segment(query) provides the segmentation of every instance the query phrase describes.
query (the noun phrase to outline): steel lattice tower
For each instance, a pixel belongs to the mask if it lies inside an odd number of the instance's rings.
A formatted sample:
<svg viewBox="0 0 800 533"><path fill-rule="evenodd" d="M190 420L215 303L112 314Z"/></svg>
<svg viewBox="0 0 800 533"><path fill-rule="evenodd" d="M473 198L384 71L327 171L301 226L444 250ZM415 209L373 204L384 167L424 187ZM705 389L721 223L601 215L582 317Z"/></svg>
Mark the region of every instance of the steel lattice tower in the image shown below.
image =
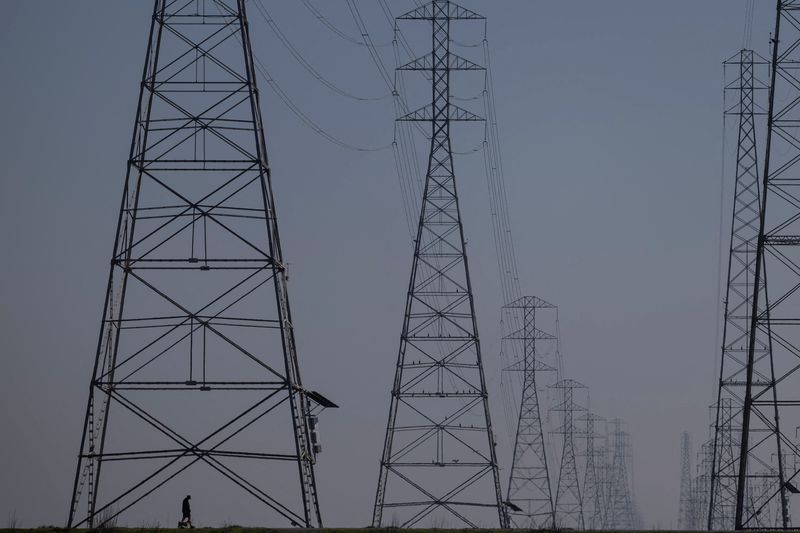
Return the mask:
<svg viewBox="0 0 800 533"><path fill-rule="evenodd" d="M681 436L681 464L678 527L679 530L689 529L694 527L693 512L693 488L691 466L691 441L689 433L684 431Z"/></svg>
<svg viewBox="0 0 800 533"><path fill-rule="evenodd" d="M709 439L701 445L701 448L697 455L697 475L693 482L692 513L692 518L691 527L696 530L704 527L704 523L709 507L709 501L711 477L711 470L713 451L713 441Z"/></svg>
<svg viewBox="0 0 800 533"><path fill-rule="evenodd" d="M486 510L492 509L501 525L505 523L496 456L461 218L456 187L450 136L451 121L477 121L481 118L450 103L450 75L452 70L484 70L480 66L450 52L450 23L455 20L483 20L482 16L445 0L434 0L409 12L397 19L430 21L432 28L432 52L399 68L403 70L430 72L433 102L398 119L431 122L431 144L399 350L373 516L373 527L381 526L385 509L391 509L402 528L414 526L424 519L455 519L461 524L472 528L487 520Z"/></svg>
<svg viewBox="0 0 800 533"><path fill-rule="evenodd" d="M582 434L586 441L585 448L585 466L583 488L584 517L589 529L595 530L604 528L605 514L604 476L605 470L605 447L597 444L598 436L595 423L604 421L604 419L588 411L581 421L585 422L585 429Z"/></svg>
<svg viewBox="0 0 800 533"><path fill-rule="evenodd" d="M800 117L800 86L797 82L797 65L800 60L800 26L798 22L799 1L778 0L772 53L764 169L760 200L759 226L754 271L746 368L736 498L735 527L739 529L758 527L759 515L771 506L778 507L779 525L783 528L791 527L787 492L796 492L798 469L785 465L785 454L797 455L799 451L794 434L781 432L781 424L790 429L800 425L798 389L800 384L800 321L798 317L800 269L800 203L797 192L800 181L800 136L796 130ZM754 484L769 485L765 490L754 490ZM768 356L763 356L765 345Z"/></svg>
<svg viewBox="0 0 800 533"><path fill-rule="evenodd" d="M628 463L630 459L630 435L624 430L622 420L617 418L611 420L611 430L612 456L608 481L609 485L608 489L607 516L606 527L610 529L632 529L634 525L634 513L628 469Z"/></svg>
<svg viewBox="0 0 800 533"><path fill-rule="evenodd" d="M714 411L719 420L712 427L714 436L711 442L711 456L710 460L708 506L702 509L704 525L710 530L733 528L736 502L736 482L738 475L738 470L734 467L738 462L738 437L741 427L734 427L734 417L733 398L720 398L719 403L714 406ZM736 409L740 421L741 407L741 402Z"/></svg>
<svg viewBox="0 0 800 533"><path fill-rule="evenodd" d="M537 385L537 373L555 370L537 356L537 341L553 342L557 340L555 336L536 328L536 309L557 309L554 305L539 298L531 296L524 296L506 305L505 309L519 312L522 316L522 328L506 337L506 339L523 343L523 358L507 370L523 372L523 381L518 422L507 496L509 504L509 527L530 528L552 527L555 523L555 509L551 486Z"/></svg>
<svg viewBox="0 0 800 533"><path fill-rule="evenodd" d="M758 164L756 116L758 109L756 102L756 91L765 87L756 80L754 54L752 50L742 50L735 57L725 62L726 66L738 67L738 76L733 82L726 84L725 90L735 92L738 96L736 105L724 111L726 115L738 117L738 128L733 209L729 255L721 363L715 414L710 478L709 505L706 510L708 529L728 529L733 528L739 472L738 437L732 433L733 428L741 426L747 374L747 354L749 345L756 265L756 252L760 214L760 190ZM755 359L758 363L762 385L772 381L769 339L760 331L755 340Z"/></svg>
<svg viewBox="0 0 800 533"><path fill-rule="evenodd" d="M556 528L584 529L583 503L575 449L575 435L581 436L580 431L576 426L575 414L587 410L577 402L575 398L576 390L586 390L585 386L575 380L563 379L551 386L560 397L559 402L550 410L560 414L561 424L554 432L562 437L562 446L557 487L554 507L555 507Z"/></svg>
<svg viewBox="0 0 800 533"><path fill-rule="evenodd" d="M209 472L230 481L263 505L264 519L308 527L322 526L314 477L315 450L312 407L333 405L302 387L287 289L286 265L282 256L244 0L202 2L155 0L128 165L69 514L68 527L100 526L164 486L186 493L174 484L190 475L196 484Z"/></svg>

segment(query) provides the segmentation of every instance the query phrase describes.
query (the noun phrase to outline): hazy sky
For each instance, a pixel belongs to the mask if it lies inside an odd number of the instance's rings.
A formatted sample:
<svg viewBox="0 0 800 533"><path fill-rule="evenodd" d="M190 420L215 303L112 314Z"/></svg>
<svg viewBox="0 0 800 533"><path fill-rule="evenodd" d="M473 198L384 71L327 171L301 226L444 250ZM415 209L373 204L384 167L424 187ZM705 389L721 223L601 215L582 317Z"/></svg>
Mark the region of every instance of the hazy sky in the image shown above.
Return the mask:
<svg viewBox="0 0 800 533"><path fill-rule="evenodd" d="M559 304L567 374L591 387L593 411L626 419L633 439L637 499L646 525L674 526L677 514L680 431L690 429L697 445L706 437L707 409L714 394L717 317L717 258L722 140L722 61L741 49L745 0L710 0L702 2L464 0L462 4L487 16L506 179L523 291ZM5 104L0 127L0 407L0 521L13 509L26 527L65 522L132 127L152 3L147 1L3 1L0 22L0 100ZM332 145L299 122L259 79L284 250L290 269L290 293L304 381L338 403L341 409L324 413L321 430L324 448L316 471L326 525L363 527L370 519L412 252L391 151L354 152ZM510 449L499 396L498 321L501 301L482 160L474 153L455 160L492 409L497 427L503 485L507 483ZM392 141L392 101L355 103L341 99L301 69L249 3L255 53L308 115L342 139L356 145L381 145ZM298 1L264 0L285 33L316 68L356 95L379 95L387 91L365 49L329 33ZM757 2L752 47L766 57L774 7L773 2ZM315 5L351 35L358 34L344 0L315 0ZM358 0L375 43L390 42L389 25L373 3ZM202 501L195 501L197 516L206 524L238 521L236 516L202 516ZM411 0L391 0L395 15L413 7ZM391 48L381 48L391 66ZM728 226L728 197L723 212Z"/></svg>

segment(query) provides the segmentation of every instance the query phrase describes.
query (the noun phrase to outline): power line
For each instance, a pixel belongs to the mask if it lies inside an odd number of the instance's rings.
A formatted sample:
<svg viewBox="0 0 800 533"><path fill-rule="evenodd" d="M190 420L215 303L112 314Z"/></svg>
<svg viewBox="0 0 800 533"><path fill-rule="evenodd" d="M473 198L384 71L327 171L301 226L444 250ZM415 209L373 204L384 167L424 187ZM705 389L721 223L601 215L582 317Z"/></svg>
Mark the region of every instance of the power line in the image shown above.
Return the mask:
<svg viewBox="0 0 800 533"><path fill-rule="evenodd" d="M375 45L358 10L353 0L346 0L347 5L356 24L361 34L373 61L377 67L380 74L389 89L393 90L393 77L386 68L380 56L375 48Z"/></svg>
<svg viewBox="0 0 800 533"><path fill-rule="evenodd" d="M341 96L358 101L380 101L392 95L389 93L372 97L359 96L352 93L341 88L329 80L311 65L292 43L280 28L275 20L266 8L261 0L256 0L256 6L259 13L284 46L303 68L307 71L318 81L323 85Z"/></svg>
<svg viewBox="0 0 800 533"><path fill-rule="evenodd" d="M750 49L751 45L754 16L754 0L746 0L745 5L745 21L743 35L743 42L742 49Z"/></svg>
<svg viewBox="0 0 800 533"><path fill-rule="evenodd" d="M352 37L345 32L339 29L332 23L308 0L302 0L303 5L313 14L316 19L332 32L344 40L353 44L361 46L368 46L367 43L360 39ZM385 47L391 45L391 40L390 42L377 44L373 43L373 46L380 47Z"/></svg>
<svg viewBox="0 0 800 533"><path fill-rule="evenodd" d="M305 125L330 142L340 147L351 150L363 152L373 152L385 150L391 148L391 143L383 145L368 147L355 145L342 140L326 131L314 121L296 104L292 100L272 76L258 57L253 55L256 68L273 91L292 113Z"/></svg>
<svg viewBox="0 0 800 533"><path fill-rule="evenodd" d="M384 145L368 147L355 145L345 141L327 131L318 124L312 119L290 98L286 92L275 79L258 56L253 51L252 55L255 68L264 80L284 105L307 127L328 141L342 148L362 152L375 152L385 150L391 148L391 143ZM240 36L233 35L238 41ZM217 8L219 12L219 6Z"/></svg>

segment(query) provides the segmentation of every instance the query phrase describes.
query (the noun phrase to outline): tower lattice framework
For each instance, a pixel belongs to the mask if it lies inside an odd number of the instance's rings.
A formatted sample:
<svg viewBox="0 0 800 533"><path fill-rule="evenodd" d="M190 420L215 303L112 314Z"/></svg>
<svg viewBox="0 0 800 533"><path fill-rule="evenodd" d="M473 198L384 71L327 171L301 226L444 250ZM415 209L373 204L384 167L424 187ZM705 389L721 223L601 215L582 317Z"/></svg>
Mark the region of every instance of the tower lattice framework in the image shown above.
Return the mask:
<svg viewBox="0 0 800 533"><path fill-rule="evenodd" d="M185 480L198 492L210 483L225 479L259 504L260 520L310 527L322 526L314 475L315 450L312 409L334 405L302 385L287 291L286 265L281 248L244 0L182 1L155 0L98 344L92 375L68 522L68 527L99 527L159 490L185 495Z"/></svg>
<svg viewBox="0 0 800 533"><path fill-rule="evenodd" d="M800 425L800 371L800 293L797 289L800 284L800 165L800 136L796 127L800 117L800 88L797 65L800 60L800 1L778 0L773 35L765 152L761 191L757 241L745 377L734 526L738 529L763 527L763 516L773 513L780 528L791 528L788 494L797 492L799 470L786 463L786 457L798 455L797 437L792 429ZM765 344L768 356L763 356Z"/></svg>
<svg viewBox="0 0 800 533"><path fill-rule="evenodd" d="M507 495L509 506L509 527L532 528L552 527L555 522L555 510L548 464L537 382L537 373L555 370L537 355L537 342L553 342L557 340L555 336L536 327L537 310L556 309L555 305L534 296L524 296L505 306L508 310L515 310L522 315L522 328L505 338L511 341L523 343L523 359L508 370L523 372L523 378L519 415Z"/></svg>
<svg viewBox="0 0 800 533"><path fill-rule="evenodd" d="M709 504L699 511L703 515L698 526L706 527L710 530L725 529L733 529L736 501L736 488L738 476L737 470L739 446L738 441L741 430L740 426L733 426L741 423L741 403L735 408L739 415L734 418L734 398L724 397L711 407L719 421L712 424L712 437L709 443L710 449L710 456L707 460L708 493L704 498Z"/></svg>
<svg viewBox="0 0 800 533"><path fill-rule="evenodd" d="M734 428L741 428L744 413L743 408L747 389L748 359L756 277L756 262L760 211L761 185L759 181L756 116L760 112L756 100L757 91L766 87L757 80L755 73L757 63L753 50L742 50L733 58L726 61L726 65L738 67L738 77L725 87L726 92L735 92L738 97L735 105L725 111L726 115L738 117L738 128L734 193L724 318L722 354L713 432L713 441L707 513L707 525L709 529L732 529L734 524L739 475L740 437L734 433ZM754 339L753 362L756 379L752 381L759 390L767 391L773 381L772 361L768 333L759 329ZM750 467L761 470L756 464ZM753 514L751 509L743 514Z"/></svg>
<svg viewBox="0 0 800 533"><path fill-rule="evenodd" d="M696 470L697 474L692 483L691 528L696 530L704 527L704 523L709 507L709 501L711 477L711 470L713 451L713 440L709 439L701 445L699 450L696 455Z"/></svg>
<svg viewBox="0 0 800 533"><path fill-rule="evenodd" d="M621 419L615 418L610 421L611 458L608 479L606 529L633 529L635 520L628 467L630 459L630 436L624 428L624 424Z"/></svg>
<svg viewBox="0 0 800 533"><path fill-rule="evenodd" d="M585 428L581 434L585 440L585 464L582 495L584 506L584 520L589 529L595 530L604 528L605 512L604 476L606 469L606 450L602 442L606 436L599 434L597 426L598 422L604 422L603 418L591 412L587 412L579 421L584 422Z"/></svg>
<svg viewBox="0 0 800 533"><path fill-rule="evenodd" d="M560 424L553 433L561 436L562 445L556 494L554 506L555 510L556 528L563 528L584 529L583 499L580 484L580 479L576 457L576 437L581 437L581 431L576 425L576 413L580 419L580 414L587 410L574 397L581 391L586 391L586 386L572 379L563 379L551 386L559 397L558 403L550 410L557 413L560 420Z"/></svg>
<svg viewBox="0 0 800 533"><path fill-rule="evenodd" d="M678 530L690 529L693 525L693 496L692 491L693 485L691 463L692 454L691 449L691 441L689 433L684 431L681 436L681 461L680 484L679 502L678 525Z"/></svg>
<svg viewBox="0 0 800 533"><path fill-rule="evenodd" d="M497 462L468 266L451 149L450 126L453 121L478 121L482 118L450 102L450 74L454 70L479 71L484 68L450 52L450 23L457 20L483 20L482 16L446 0L434 0L397 18L401 20L430 21L432 28L432 52L403 66L399 70L429 72L433 97L431 103L398 119L404 121L423 121L431 123L431 143L400 344L374 508L373 527L381 526L387 518L405 528L427 520L435 525L439 520L470 527L491 522L505 523L499 483Z"/></svg>

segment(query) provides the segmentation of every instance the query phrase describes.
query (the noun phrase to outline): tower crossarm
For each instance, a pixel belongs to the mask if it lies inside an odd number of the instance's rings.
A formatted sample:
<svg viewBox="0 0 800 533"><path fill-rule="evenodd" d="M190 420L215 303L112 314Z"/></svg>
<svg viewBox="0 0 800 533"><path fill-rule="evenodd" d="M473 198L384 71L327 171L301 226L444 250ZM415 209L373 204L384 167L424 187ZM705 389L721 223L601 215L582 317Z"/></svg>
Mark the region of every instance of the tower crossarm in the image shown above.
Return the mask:
<svg viewBox="0 0 800 533"><path fill-rule="evenodd" d="M443 2L440 0L434 0L416 8L396 18L401 20L485 20L484 16L480 15L453 2ZM441 4L446 4L443 8Z"/></svg>
<svg viewBox="0 0 800 533"><path fill-rule="evenodd" d="M485 119L454 104L450 103L444 110L435 108L432 104L424 106L400 117L396 120L404 121L426 122L443 120L452 121L466 121L470 122L483 121Z"/></svg>
<svg viewBox="0 0 800 533"><path fill-rule="evenodd" d="M486 70L484 67L472 61L459 56L449 51L443 59L439 59L447 62L447 66L439 65L434 63L434 55L431 53L411 61L398 68L398 70L417 71L429 71L445 67L450 70Z"/></svg>

